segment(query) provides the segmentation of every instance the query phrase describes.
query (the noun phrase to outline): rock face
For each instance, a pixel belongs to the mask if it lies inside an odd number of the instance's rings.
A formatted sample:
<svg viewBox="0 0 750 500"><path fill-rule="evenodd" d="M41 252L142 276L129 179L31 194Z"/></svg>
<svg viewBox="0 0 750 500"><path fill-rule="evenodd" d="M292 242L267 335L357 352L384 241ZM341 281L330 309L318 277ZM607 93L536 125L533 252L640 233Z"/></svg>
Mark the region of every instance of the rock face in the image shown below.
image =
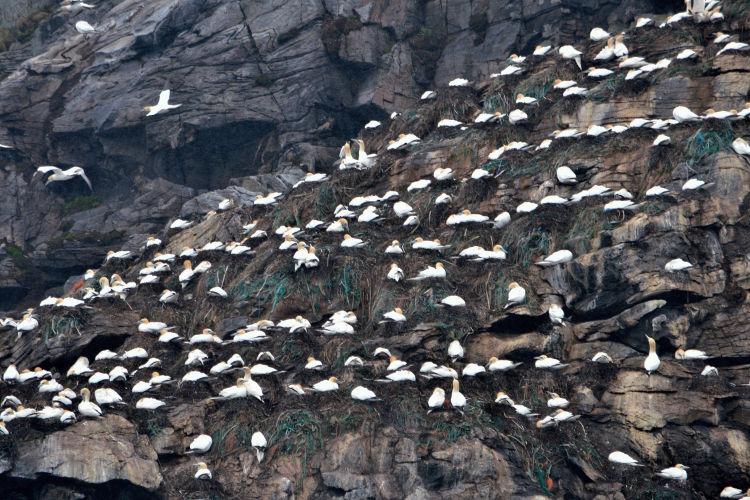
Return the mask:
<svg viewBox="0 0 750 500"><path fill-rule="evenodd" d="M107 415L104 419L90 421L83 425L49 434L38 440L29 442L19 449L11 475L23 478L33 479L45 474L97 484L115 480L124 480L148 490L156 490L163 481L156 460L157 454L150 446L146 436L138 435L134 426L124 418L116 415Z"/></svg>
<svg viewBox="0 0 750 500"><path fill-rule="evenodd" d="M444 85L458 75L477 81L503 68L511 52L526 52L537 43L562 43L585 38L593 24L617 30L645 11L670 12L677 7L666 1L502 2L337 1L268 2L251 0L119 1L107 0L76 13L59 12L40 24L31 40L0 55L0 141L17 149L0 152L5 169L0 176L0 239L22 252L24 262L4 261L0 282L3 291L0 309L16 303L30 293L35 299L47 288L62 284L66 277L95 266L108 249L119 246L132 235L150 232L177 213L176 206L194 191L224 188L232 179L288 171L292 167L310 171L328 167L343 141L353 136L366 121L414 106L425 87ZM94 185L93 195L82 182L45 188L33 172L37 165L83 166ZM182 103L182 108L146 119L143 106L154 103L163 88L171 88L173 103ZM36 4L0 5L0 19L17 17L16 10L38 8ZM96 26L96 35L80 36L71 26L81 18ZM267 189L280 182L261 182ZM288 186L297 178L281 181Z"/></svg>
<svg viewBox="0 0 750 500"><path fill-rule="evenodd" d="M750 368L750 223L750 162L730 147L736 137L750 138L750 119L698 121L552 141L548 149L507 150L495 161L488 154L515 140L537 146L556 129L629 124L634 118L667 119L678 104L695 111L743 109L750 93L749 53L720 55L712 39L719 28L741 39L750 27L750 15L742 2L724 1L725 23L628 30L630 53L654 61L692 47L700 56L629 81L621 70L602 82L590 81L570 62L554 57L531 59L520 76L486 79L513 46L522 53L560 27L561 36L582 39L594 23L618 29L618 23L649 6L630 2L523 2L514 10L501 4L219 2L214 0L137 3L104 3L89 17L104 30L88 38L72 34L55 15L36 36L45 49L0 83L10 93L2 123L17 149L3 150L6 197L0 197L0 262L7 305L26 295L30 280L62 283L71 269L77 272L54 294L79 297L101 277L136 281L157 252L174 254L212 242L244 241L253 251L243 256L205 250L191 262L210 261L211 268L182 287L178 259L155 285L138 286L122 298L98 298L77 309L36 306L39 328L19 335L9 324L0 330L0 373L12 362L21 370L39 367L77 393L91 382L65 373L80 355L102 374L123 365L129 377L100 384L119 392L125 404L104 406L104 418L67 424L30 417L11 420L0 440L0 482L10 497L235 498L583 499L716 498L725 485L750 488ZM349 232L366 243L365 248L342 249L342 234L306 229L296 237L316 248L319 266L295 270L291 252L282 253L277 228L333 220L339 204L357 211L352 198L394 190L415 209L420 224L405 228L389 202L378 203L379 222L349 221ZM326 165L335 146L358 132L378 160L370 170L331 170L327 182L290 187L305 171ZM279 372L253 376L264 396L222 400L215 395L236 383L241 370L215 374L200 383L180 382L188 370L208 371L237 353L248 367L263 361ZM67 164L91 162L95 199L83 184L44 187L33 166L55 161ZM452 379L418 374L425 360L456 369L466 405L428 408L428 397L439 387L451 398ZM550 194L568 198L595 185L627 190L636 205L627 210L604 210L614 193L553 206L540 202ZM478 111L510 111L519 92L537 97L526 124L471 124ZM265 327L267 338L257 343L232 342L233 333L262 319L276 322L299 315L312 322L307 331ZM28 383L0 382L0 399L11 394L38 411L51 402L36 379ZM168 85L181 108L146 122L138 109ZM393 282L384 277L393 261L411 278L427 266L444 263L446 280ZM566 397L576 420L545 428L535 423L554 411L547 403L551 391ZM512 220L501 229L486 224L448 225L448 217L466 209L492 218L507 210ZM416 375L413 382L385 383L389 361L373 353L384 346ZM115 245L134 251L132 260L104 264L88 282L79 273ZM324 335L320 328L340 309L357 314L353 335ZM166 322L182 338L167 344L136 330L140 318ZM497 244L507 251L506 259L479 263L458 257L464 248ZM463 375L470 362L485 367L492 356L521 363L510 371ZM552 87L553 78L572 78L590 89L584 98L568 99ZM403 111L374 129L357 129L374 109ZM687 481L666 481L655 473L678 462L690 466ZM150 380L155 369L173 380L136 395L132 385ZM535 263L562 248L572 252L572 261L544 268ZM621 467L606 460L615 449L636 457L644 467ZM403 151L387 150L388 141L409 132L422 140ZM416 251L411 245L417 236L450 246L441 253ZM201 433L211 435L214 445L204 454L188 453L191 441ZM649 335L662 362L655 373L644 372ZM529 418L496 401L499 390L531 410ZM561 370L536 369L534 359L543 354L562 360ZM566 164L577 174L577 185L559 184L555 169ZM459 71L476 81L465 88L439 86ZM223 342L190 344L189 338L210 327ZM524 304L507 305L511 281L527 290ZM707 360L676 360L678 348L706 350ZM278 206L254 205L258 193L283 192ZM166 407L152 411L134 407L143 395L164 401ZM340 390L316 394L310 386L336 376ZM349 394L360 384L376 393L375 401L355 401ZM579 41L587 64L605 44ZM664 264L679 257L693 264L687 271L667 272ZM256 430L269 441L261 461L251 443ZM463 296L467 307L448 309L439 303L447 295ZM403 323L383 322L384 313L398 306L407 318ZM180 292L177 304L161 304L157 298L164 288ZM415 101L424 85L438 85L436 100ZM436 128L444 117L467 123L465 130ZM446 349L454 339L464 346L464 356L451 360ZM437 167L452 168L454 180L439 182L432 175ZM432 179L430 187L409 193L404 187L418 179ZM200 460L212 471L211 481L193 478ZM243 240L251 221L269 237ZM194 223L182 231L167 229L177 215ZM203 349L208 359L188 367L189 351ZM407 255L386 255L385 247L399 239ZM519 214L516 207L527 200L541 204L533 213ZM682 190L688 177L704 180L701 190ZM148 234L162 238L159 248L143 249ZM122 356L136 346L147 350L146 359ZM309 356L322 361L321 371L303 369ZM671 136L669 146L651 146L659 132ZM655 184L669 191L658 198L644 195ZM224 197L234 200L229 210L212 213ZM228 293L224 300L206 294L218 285ZM552 322L553 303L565 312L561 322ZM598 352L609 353L613 363L592 362ZM434 204L442 192L451 196L449 205ZM106 348L120 357L94 360ZM344 365L349 356L361 357L364 365ZM306 394L290 394L289 385L299 384ZM477 168L491 175L471 180ZM700 375L711 364L719 375Z"/></svg>

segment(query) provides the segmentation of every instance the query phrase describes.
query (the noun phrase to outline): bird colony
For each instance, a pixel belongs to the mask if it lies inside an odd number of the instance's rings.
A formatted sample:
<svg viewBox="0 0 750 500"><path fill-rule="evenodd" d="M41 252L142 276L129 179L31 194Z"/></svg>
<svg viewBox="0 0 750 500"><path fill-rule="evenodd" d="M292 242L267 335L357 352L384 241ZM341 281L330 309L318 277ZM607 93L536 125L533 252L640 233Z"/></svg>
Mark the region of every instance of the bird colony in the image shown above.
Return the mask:
<svg viewBox="0 0 750 500"><path fill-rule="evenodd" d="M566 360L565 342L579 319L550 285L584 256L562 237L538 245L542 230L531 239L510 229L565 213L573 218L593 208L614 230L653 204L677 206L709 195L713 182L689 171L682 180L645 185L641 178L595 185L585 168L566 166L563 151L577 144L592 150L633 138L644 155L677 153L679 138L728 124L733 132L729 153L750 161L750 103L740 110L692 110L678 104L668 116L640 116L627 123L590 123L587 128L537 129L539 106L549 102L575 109L607 79L642 89L672 69L738 55L746 65L748 44L725 26L719 2L688 4L688 9L662 20L639 18L627 32L611 34L598 27L576 45L537 47L530 55L512 55L505 70L489 75L484 88L508 90L525 75L543 68L555 77L543 95L505 94L500 103L489 101L469 119L447 112L440 99L470 98L477 90L463 77L423 94L418 109L367 122L359 138L344 144L330 173L309 173L288 192L259 195L251 208L227 199L201 219L173 220L160 237L150 236L138 251L114 250L65 297L46 297L39 305L1 323L5 335L17 342L41 338L54 319L70 319L84 333L88 319L99 313L138 315L127 338L100 350L79 349L68 366L25 366L22 360L2 367L0 430L5 440L22 439L30 425L49 432L119 413L139 422L155 421L181 401L206 406L228 420L240 414L249 419L257 462L273 470L267 449L280 439L271 416L280 407L301 411L341 405L382 418L407 397L419 419L456 426L485 414L532 441L582 442L590 421L598 418L596 404L582 404L580 394L564 394L583 373L614 376L619 370L639 371L644 386L663 385L665 365L685 364L697 379L722 377L723 360L688 344L674 347L646 334L625 358L603 351L591 353L586 362ZM668 456L639 449L637 442L613 441L598 450L600 479L638 474L683 498L692 496L693 455ZM221 481L216 432L192 434L182 456L195 483ZM683 29L702 30L706 44L660 54L658 59L628 50L629 38ZM511 169L536 161L549 165L534 199L492 201ZM478 162L444 161L432 169L429 148L441 141L453 141L455 150L470 135L496 141ZM655 272L671 283L690 281L703 265L688 255L662 255ZM96 192L81 167L40 166L47 183L81 179ZM726 488L711 493L718 498L750 498L748 475L726 478ZM179 112L165 89L144 117ZM476 335L491 332L497 353L468 348ZM431 129L409 130L426 113L432 113ZM68 0L65 10L85 11L93 5ZM87 37L97 29L80 20L75 28ZM648 414L648 393L636 392ZM404 339L415 335L420 338L416 345Z"/></svg>

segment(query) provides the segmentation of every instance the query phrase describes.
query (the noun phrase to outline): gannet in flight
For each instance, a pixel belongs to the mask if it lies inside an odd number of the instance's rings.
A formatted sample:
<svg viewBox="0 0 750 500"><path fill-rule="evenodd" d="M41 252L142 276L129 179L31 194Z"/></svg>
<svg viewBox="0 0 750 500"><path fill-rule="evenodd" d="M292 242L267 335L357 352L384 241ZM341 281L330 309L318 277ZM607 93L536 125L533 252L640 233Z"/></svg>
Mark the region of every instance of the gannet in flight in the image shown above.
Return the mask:
<svg viewBox="0 0 750 500"><path fill-rule="evenodd" d="M39 166L35 172L45 174L49 172L53 172L47 179L45 185L49 185L49 183L57 181L67 181L79 176L84 180L93 192L92 184L81 167L76 166L63 170L55 166Z"/></svg>
<svg viewBox="0 0 750 500"><path fill-rule="evenodd" d="M181 106L181 104L170 104L168 103L170 96L170 90L166 89L168 90L164 90L160 93L158 103L154 106L146 106L142 109L147 112L147 116L152 116L164 111L177 108Z"/></svg>

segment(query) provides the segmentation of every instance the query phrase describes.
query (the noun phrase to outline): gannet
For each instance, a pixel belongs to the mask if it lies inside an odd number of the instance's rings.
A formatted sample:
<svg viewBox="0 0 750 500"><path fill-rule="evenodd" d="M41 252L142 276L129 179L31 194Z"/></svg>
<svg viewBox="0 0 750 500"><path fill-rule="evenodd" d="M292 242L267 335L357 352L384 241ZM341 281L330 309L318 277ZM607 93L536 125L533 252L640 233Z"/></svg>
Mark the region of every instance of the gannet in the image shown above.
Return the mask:
<svg viewBox="0 0 750 500"><path fill-rule="evenodd" d="M704 351L693 349L689 349L685 350L680 348L675 351L675 359L680 360L704 360L710 358Z"/></svg>
<svg viewBox="0 0 750 500"><path fill-rule="evenodd" d="M374 392L362 386L356 386L351 392L351 397L356 400L363 401L369 401L376 400L377 398Z"/></svg>
<svg viewBox="0 0 750 500"><path fill-rule="evenodd" d="M737 117L738 115L738 119L745 118L749 116L750 116L750 102L749 102L745 104L745 108L738 112ZM744 138L742 142L745 142ZM746 154L744 153L739 153L742 154Z"/></svg>
<svg viewBox="0 0 750 500"><path fill-rule="evenodd" d="M594 58L594 61L601 61L599 60L607 61L615 57L614 50L615 45L613 38L609 38L606 45L600 50Z"/></svg>
<svg viewBox="0 0 750 500"><path fill-rule="evenodd" d="M386 379L382 379L376 380L379 382L389 383L392 382L416 382L416 378L414 374L408 370L402 369L400 370L392 371L386 375Z"/></svg>
<svg viewBox="0 0 750 500"><path fill-rule="evenodd" d="M256 456L258 460L258 463L261 463L264 457L264 453L267 446L267 441L265 437L262 432L256 430L251 437L251 445L256 451Z"/></svg>
<svg viewBox="0 0 750 500"><path fill-rule="evenodd" d="M690 49L685 49L679 53L676 57L677 60L683 60L698 56L697 55L697 54L694 50Z"/></svg>
<svg viewBox="0 0 750 500"><path fill-rule="evenodd" d="M411 134L400 134L398 140L392 142L387 146L387 150L393 150L400 149L410 144L421 141L421 139L415 135L410 133Z"/></svg>
<svg viewBox="0 0 750 500"><path fill-rule="evenodd" d="M509 404L507 405L512 405L513 403L512 399L503 391L499 391L496 395L494 402L499 404L504 403Z"/></svg>
<svg viewBox="0 0 750 500"><path fill-rule="evenodd" d="M543 267L547 266L551 266L560 264L564 264L571 261L573 258L573 254L569 250L563 249L554 252L546 257L541 261L536 262L535 264Z"/></svg>
<svg viewBox="0 0 750 500"><path fill-rule="evenodd" d="M475 363L466 364L462 370L462 376L467 377L473 377L486 372L484 367Z"/></svg>
<svg viewBox="0 0 750 500"><path fill-rule="evenodd" d="M522 364L521 362L514 362L509 360L503 359L499 359L493 356L489 360L487 367L490 372L497 371L507 371L513 369Z"/></svg>
<svg viewBox="0 0 750 500"><path fill-rule="evenodd" d="M516 207L516 212L519 213L528 213L532 212L538 208L538 204L531 202L523 202Z"/></svg>
<svg viewBox="0 0 750 500"><path fill-rule="evenodd" d="M8 382L18 382L19 373L16 367L16 365L11 363L6 369L3 374L3 381Z"/></svg>
<svg viewBox="0 0 750 500"><path fill-rule="evenodd" d="M39 321L30 314L23 314L23 318L16 325L16 329L18 332L18 338L22 337L21 336L21 332L29 332L39 327Z"/></svg>
<svg viewBox="0 0 750 500"><path fill-rule="evenodd" d="M691 121L696 120L700 120L701 118L686 107L682 106L676 106L673 111L673 117L679 122Z"/></svg>
<svg viewBox="0 0 750 500"><path fill-rule="evenodd" d="M451 402L452 407L456 408L460 408L466 406L466 399L464 395L460 392L459 387L459 382L456 378L452 382L452 389L450 402Z"/></svg>
<svg viewBox="0 0 750 500"><path fill-rule="evenodd" d="M533 97L527 96L521 93L519 93L516 97L516 104L533 104L537 102L537 99Z"/></svg>
<svg viewBox="0 0 750 500"><path fill-rule="evenodd" d="M414 215L414 211L410 205L402 201L396 201L393 206L393 210L397 217L404 218L411 215Z"/></svg>
<svg viewBox="0 0 750 500"><path fill-rule="evenodd" d="M193 465L199 467L194 476L195 479L210 480L212 479L212 475L205 462L200 462Z"/></svg>
<svg viewBox="0 0 750 500"><path fill-rule="evenodd" d="M481 249L477 255L471 260L474 262L479 262L487 260L504 260L507 258L507 254L504 248L500 245L496 243L491 250L487 250Z"/></svg>
<svg viewBox="0 0 750 500"><path fill-rule="evenodd" d="M415 181L409 184L407 188L407 192L411 192L420 190L424 189L430 185L431 184L431 180L427 179L423 179L421 180Z"/></svg>
<svg viewBox="0 0 750 500"><path fill-rule="evenodd" d="M309 370L314 370L319 371L325 368L325 365L320 361L313 357L308 357L307 359L307 363L305 364L304 369Z"/></svg>
<svg viewBox="0 0 750 500"><path fill-rule="evenodd" d="M199 364L203 365L206 360L208 359L208 355L199 349L192 349L189 353L185 363L186 366L196 365Z"/></svg>
<svg viewBox="0 0 750 500"><path fill-rule="evenodd" d="M147 112L147 116L152 116L164 111L179 108L182 104L169 104L170 90L167 89L160 92L158 103L154 106L146 106L142 109Z"/></svg>
<svg viewBox="0 0 750 500"><path fill-rule="evenodd" d="M93 385L98 384L104 382L109 382L110 378L107 373L99 372L95 372L89 377L88 382L89 385Z"/></svg>
<svg viewBox="0 0 750 500"><path fill-rule="evenodd" d="M627 200L615 200L611 201L604 205L604 213L617 210L633 210L639 207L642 204L636 204L631 200L625 199Z"/></svg>
<svg viewBox="0 0 750 500"><path fill-rule="evenodd" d="M215 241L207 243L204 246L199 249L199 253L200 252L219 251L224 250L225 246L223 242L219 241Z"/></svg>
<svg viewBox="0 0 750 500"><path fill-rule="evenodd" d="M679 258L668 261L665 265L664 269L668 272L674 272L688 269L694 266L690 263L680 258Z"/></svg>
<svg viewBox="0 0 750 500"><path fill-rule="evenodd" d="M539 415L536 413L532 413L531 409L521 404L517 404L512 401L514 400L508 400L510 404L518 414L524 416L528 418L532 418Z"/></svg>
<svg viewBox="0 0 750 500"><path fill-rule="evenodd" d="M89 359L83 356L79 356L72 366L67 370L66 375L68 377L89 375L94 372L89 367Z"/></svg>
<svg viewBox="0 0 750 500"><path fill-rule="evenodd" d="M589 78L595 79L604 78L609 76L614 73L613 71L605 68L601 68L589 67L585 72Z"/></svg>
<svg viewBox="0 0 750 500"><path fill-rule="evenodd" d="M344 366L364 366L364 362L360 357L353 355L348 357L344 363Z"/></svg>
<svg viewBox="0 0 750 500"><path fill-rule="evenodd" d="M343 321L337 321L332 323L324 324L320 330L322 332L327 335L342 334L354 334L354 329L351 324L347 323Z"/></svg>
<svg viewBox="0 0 750 500"><path fill-rule="evenodd" d="M338 390L339 387L337 383L338 379L334 376L333 376L328 379L318 382L311 387L311 389L317 392L328 392Z"/></svg>
<svg viewBox="0 0 750 500"><path fill-rule="evenodd" d="M701 372L701 376L719 376L718 369L713 366L707 364Z"/></svg>
<svg viewBox="0 0 750 500"><path fill-rule="evenodd" d="M537 45L534 50L532 55L537 56L543 56L547 54L551 48L551 46L543 46Z"/></svg>
<svg viewBox="0 0 750 500"><path fill-rule="evenodd" d="M108 388L99 388L94 391L94 395L96 400L99 405L116 404L125 404L122 399L122 398L114 389Z"/></svg>
<svg viewBox="0 0 750 500"><path fill-rule="evenodd" d="M509 123L513 125L527 120L529 116L525 112L519 109L513 109L508 115Z"/></svg>
<svg viewBox="0 0 750 500"><path fill-rule="evenodd" d="M151 373L151 377L148 382L150 384L153 386L169 383L172 380L170 376L166 375L161 375L159 372L155 371Z"/></svg>
<svg viewBox="0 0 750 500"><path fill-rule="evenodd" d="M362 222L367 223L371 222L379 218L380 216L379 212L378 212L376 207L372 206L368 206L357 218L358 222Z"/></svg>
<svg viewBox="0 0 750 500"><path fill-rule="evenodd" d="M207 453L210 449L213 443L211 436L205 434L201 434L193 439L190 444L188 453Z"/></svg>
<svg viewBox="0 0 750 500"><path fill-rule="evenodd" d="M568 365L563 363L562 363L557 359L549 357L545 355L541 355L534 358L535 360L535 367L542 369L559 369Z"/></svg>
<svg viewBox="0 0 750 500"><path fill-rule="evenodd" d="M615 362L613 360L607 353L603 352L598 352L592 357L592 361L598 363L611 363Z"/></svg>
<svg viewBox="0 0 750 500"><path fill-rule="evenodd" d="M392 263L389 271L387 274L387 279L393 280L397 282L404 278L404 273L402 269L396 263Z"/></svg>
<svg viewBox="0 0 750 500"><path fill-rule="evenodd" d="M590 32L589 39L596 42L601 41L608 39L612 35L601 28L595 26Z"/></svg>
<svg viewBox="0 0 750 500"><path fill-rule="evenodd" d="M437 93L436 92L431 90L426 90L420 97L421 100L428 100L436 97Z"/></svg>
<svg viewBox="0 0 750 500"><path fill-rule="evenodd" d="M259 206L272 206L278 204L278 199L282 194L277 192L272 192L264 196L259 194L254 201L253 204Z"/></svg>
<svg viewBox="0 0 750 500"><path fill-rule="evenodd" d="M526 297L526 292L524 288L520 286L517 282L511 282L508 286L508 293L507 302L503 309L506 309L515 305L520 304L524 302Z"/></svg>
<svg viewBox="0 0 750 500"><path fill-rule="evenodd" d="M441 251L450 247L450 245L445 245L441 244L440 240L436 239L431 241L427 240L423 240L421 237L417 237L412 244L412 249L419 250L419 249L426 250L430 250Z"/></svg>
<svg viewBox="0 0 750 500"><path fill-rule="evenodd" d="M444 298L440 301L440 304L451 307L465 307L466 303L461 297L455 295L451 295Z"/></svg>
<svg viewBox="0 0 750 500"><path fill-rule="evenodd" d="M743 495L743 491L737 488L731 486L727 486L722 490L720 494L720 498L738 498Z"/></svg>
<svg viewBox="0 0 750 500"><path fill-rule="evenodd" d="M365 129L373 129L379 127L381 124L381 122L374 120L372 120L367 123L364 126Z"/></svg>
<svg viewBox="0 0 750 500"><path fill-rule="evenodd" d="M119 357L122 359L148 358L148 353L144 348L140 347L136 347L126 351Z"/></svg>
<svg viewBox="0 0 750 500"><path fill-rule="evenodd" d="M563 324L564 316L564 311L562 307L556 303L551 303L548 310L548 315L550 319L553 324Z"/></svg>
<svg viewBox="0 0 750 500"><path fill-rule="evenodd" d="M565 408L569 405L569 401L566 399L553 392L550 392L550 399L547 400L547 406L551 408Z"/></svg>
<svg viewBox="0 0 750 500"><path fill-rule="evenodd" d="M700 179L691 178L686 181L682 186L682 190L694 190L699 188L705 184L705 181L699 180Z"/></svg>
<svg viewBox="0 0 750 500"><path fill-rule="evenodd" d="M207 295L211 297L226 298L228 297L228 293L225 290L218 286L214 286L216 287L213 287L207 291Z"/></svg>
<svg viewBox="0 0 750 500"><path fill-rule="evenodd" d="M473 170L471 175L471 179L476 180L482 179L490 176L491 174L486 170L482 168L478 168L474 170Z"/></svg>
<svg viewBox="0 0 750 500"><path fill-rule="evenodd" d="M59 181L67 181L79 176L84 180L91 190L93 190L91 182L85 174L83 168L76 166L63 170L55 166L39 166L35 172L45 174L49 172L53 172L47 179L45 184L48 185L52 182Z"/></svg>
<svg viewBox="0 0 750 500"><path fill-rule="evenodd" d="M192 222L190 222L179 218L175 220L170 224L169 229L175 229L180 230L185 229L191 226L192 226Z"/></svg>
<svg viewBox="0 0 750 500"><path fill-rule="evenodd" d="M449 344L447 352L452 361L454 361L460 358L463 358L464 354L464 350L460 342L456 339Z"/></svg>
<svg viewBox="0 0 750 500"><path fill-rule="evenodd" d="M724 120L729 118L733 118L737 116L737 110L723 111L716 111L710 108L704 112L703 117L705 119L711 119Z"/></svg>
<svg viewBox="0 0 750 500"><path fill-rule="evenodd" d="M659 134L655 139L652 144L654 146L667 145L669 144L671 140L669 136L663 134Z"/></svg>
<svg viewBox="0 0 750 500"><path fill-rule="evenodd" d="M556 171L556 176L558 181L562 184L573 184L577 183L577 178L575 173L567 166L560 166Z"/></svg>
<svg viewBox="0 0 750 500"><path fill-rule="evenodd" d="M442 263L438 261L433 268L433 266L429 266L425 269L421 270L416 277L410 278L407 280L412 281L417 280L417 281L429 279L441 279L446 277L446 272Z"/></svg>
<svg viewBox="0 0 750 500"><path fill-rule="evenodd" d="M54 379L50 380L42 379L39 384L38 391L40 393L56 393L60 391L64 388L61 384Z"/></svg>
<svg viewBox="0 0 750 500"><path fill-rule="evenodd" d="M593 124L588 127L586 134L587 136L596 137L597 137L610 131L609 130L609 129L605 127L598 125Z"/></svg>
<svg viewBox="0 0 750 500"><path fill-rule="evenodd" d="M88 388L82 388L80 393L82 400L78 405L78 410L81 415L85 417L101 417L103 413L101 409L97 404L90 402L90 392Z"/></svg>
<svg viewBox="0 0 750 500"><path fill-rule="evenodd" d="M433 177L438 181L447 181L453 179L453 168L442 168L438 167L433 172Z"/></svg>
<svg viewBox="0 0 750 500"><path fill-rule="evenodd" d="M490 113L480 112L474 119L474 123L487 123L496 122L506 116L505 114L498 111L493 112L495 113Z"/></svg>
<svg viewBox="0 0 750 500"><path fill-rule="evenodd" d="M440 128L450 128L457 127L463 125L463 123L459 121L450 119L442 119L438 122L437 127Z"/></svg>
<svg viewBox="0 0 750 500"><path fill-rule="evenodd" d="M429 408L428 413L437 408L443 407L445 403L445 392L441 387L436 387L431 395L428 400L428 406Z"/></svg>
<svg viewBox="0 0 750 500"><path fill-rule="evenodd" d="M653 23L653 19L644 17L639 17L636 21L635 29L636 28L641 28Z"/></svg>
<svg viewBox="0 0 750 500"><path fill-rule="evenodd" d="M653 372L658 370L660 363L660 361L656 352L656 347L655 340L647 335L646 336L649 346L649 353L644 362L644 368L649 376Z"/></svg>
<svg viewBox="0 0 750 500"><path fill-rule="evenodd" d="M59 403L53 403L53 406L45 406L42 410L36 411L35 417L41 420L58 419L63 415L64 409L60 407ZM1 428L0 432L2 432Z"/></svg>
<svg viewBox="0 0 750 500"><path fill-rule="evenodd" d="M345 234L343 239L340 244L341 248L362 248L367 245L364 241L358 238L355 238L348 234Z"/></svg>
<svg viewBox="0 0 750 500"><path fill-rule="evenodd" d="M732 147L735 152L740 155L745 155L750 156L750 145L745 139L741 138L736 138L732 143ZM749 107L745 109L750 109Z"/></svg>
<svg viewBox="0 0 750 500"><path fill-rule="evenodd" d="M637 460L622 452L618 451L614 451L609 454L608 459L609 461L614 463L627 465L634 466L643 466Z"/></svg>
<svg viewBox="0 0 750 500"><path fill-rule="evenodd" d="M75 23L75 27L76 31L85 36L96 32L95 28L94 28L87 22L83 20L80 20Z"/></svg>
<svg viewBox="0 0 750 500"><path fill-rule="evenodd" d="M576 82L572 80L564 80L556 79L553 83L553 88L558 89L564 90L574 86L576 85Z"/></svg>
<svg viewBox="0 0 750 500"><path fill-rule="evenodd" d="M173 304L178 302L179 298L179 294L176 292L166 289L164 289L159 299L160 302L166 304Z"/></svg>
<svg viewBox="0 0 750 500"><path fill-rule="evenodd" d="M587 89L582 87L575 86L566 89L563 94L563 97L576 96L583 96L587 95L588 91Z"/></svg>
<svg viewBox="0 0 750 500"><path fill-rule="evenodd" d="M389 358L391 357L391 355L390 351L386 348L381 347L377 347L373 352L373 357L377 357L378 355L382 355Z"/></svg>
<svg viewBox="0 0 750 500"><path fill-rule="evenodd" d="M358 155L358 159L359 164L366 168L371 168L374 164L375 159L378 155L374 153L368 154L365 149L364 141L361 138L356 140L359 146ZM326 175L324 174L317 174L320 175Z"/></svg>
<svg viewBox="0 0 750 500"><path fill-rule="evenodd" d="M668 192L669 192L669 190L660 186L657 185L647 190L645 194L646 197L659 196Z"/></svg>
<svg viewBox="0 0 750 500"><path fill-rule="evenodd" d="M395 322L402 322L406 321L406 317L403 313L402 309L397 307L393 310L386 313L382 316L387 320ZM384 320L379 323L385 322Z"/></svg>
<svg viewBox="0 0 750 500"><path fill-rule="evenodd" d="M113 382L119 380L125 381L129 373L127 369L122 366L116 366L110 370L109 375L109 379Z"/></svg>
<svg viewBox="0 0 750 500"><path fill-rule="evenodd" d="M570 45L564 45L558 49L559 54L561 55L563 59L574 59L579 69L582 69L581 58L582 53Z"/></svg>
<svg viewBox="0 0 750 500"><path fill-rule="evenodd" d="M500 229L510 223L511 219L509 212L502 212L496 216L493 220L493 229Z"/></svg>
<svg viewBox="0 0 750 500"><path fill-rule="evenodd" d="M176 333L165 329L161 329L158 341L164 343L168 343L173 341L182 339L183 338Z"/></svg>
<svg viewBox="0 0 750 500"><path fill-rule="evenodd" d="M717 57L726 52L731 51L741 51L748 50L750 46L749 44L742 42L729 42L716 54L716 58Z"/></svg>
<svg viewBox="0 0 750 500"><path fill-rule="evenodd" d="M686 470L690 467L680 464L676 464L674 467L666 468L660 471L657 475L667 479L678 480L682 481L687 480L687 474Z"/></svg>

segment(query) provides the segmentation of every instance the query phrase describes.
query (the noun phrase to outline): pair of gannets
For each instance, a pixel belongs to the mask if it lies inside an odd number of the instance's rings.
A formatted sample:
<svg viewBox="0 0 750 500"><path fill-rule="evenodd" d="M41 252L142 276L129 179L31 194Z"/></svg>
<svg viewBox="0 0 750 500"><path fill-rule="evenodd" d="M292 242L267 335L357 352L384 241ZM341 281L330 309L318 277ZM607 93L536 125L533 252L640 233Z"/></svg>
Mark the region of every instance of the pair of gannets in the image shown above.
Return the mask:
<svg viewBox="0 0 750 500"><path fill-rule="evenodd" d="M465 396L460 391L459 381L455 378L452 383L452 389L450 403L452 407L459 409L465 406L467 401ZM435 409L444 407L446 399L445 396L445 392L441 387L436 387L428 400L428 406L431 411Z"/></svg>

